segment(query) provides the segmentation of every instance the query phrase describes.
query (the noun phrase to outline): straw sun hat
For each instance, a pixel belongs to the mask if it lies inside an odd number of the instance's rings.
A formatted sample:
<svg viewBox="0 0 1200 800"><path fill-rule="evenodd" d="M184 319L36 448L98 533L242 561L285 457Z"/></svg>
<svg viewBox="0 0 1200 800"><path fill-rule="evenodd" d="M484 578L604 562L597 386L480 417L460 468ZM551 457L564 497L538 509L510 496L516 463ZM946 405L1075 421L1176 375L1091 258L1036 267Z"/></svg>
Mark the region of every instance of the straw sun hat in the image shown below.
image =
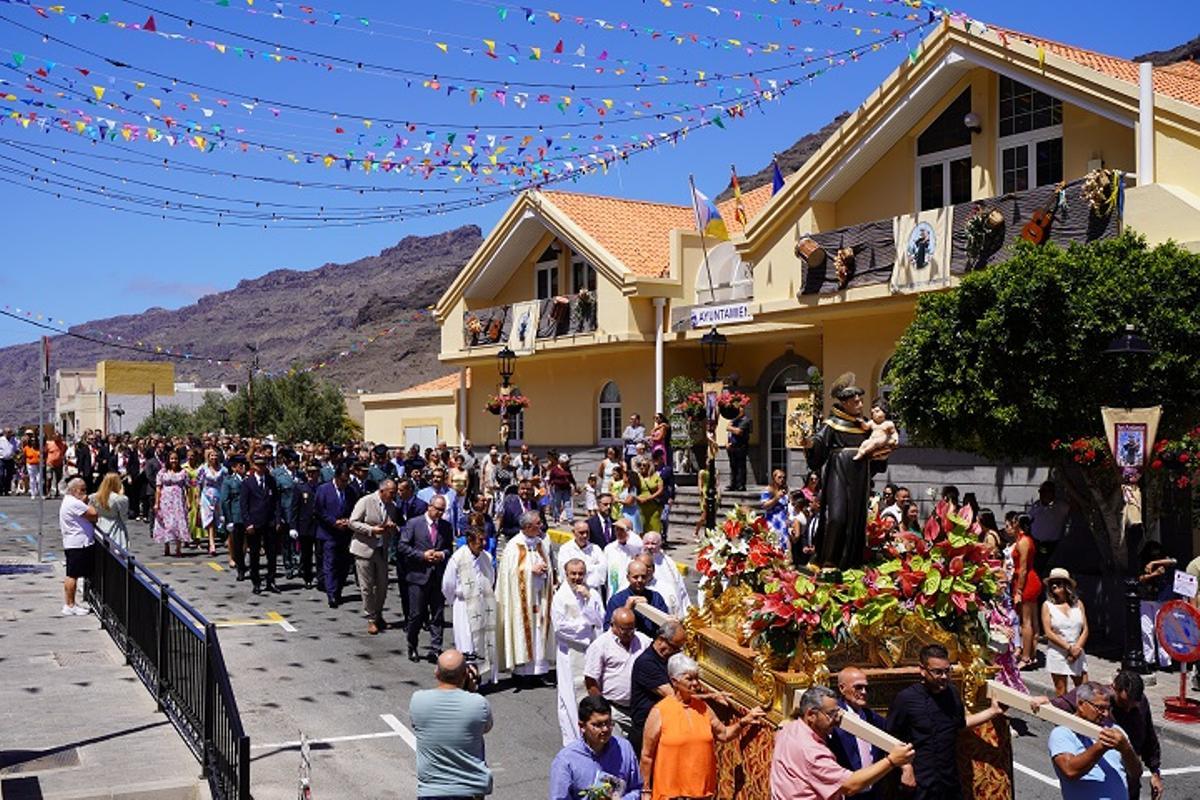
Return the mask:
<svg viewBox="0 0 1200 800"><path fill-rule="evenodd" d="M1047 585L1057 582L1063 582L1069 584L1073 589L1077 586L1076 582L1071 576L1067 569L1059 567L1055 567L1050 572L1046 581Z"/></svg>

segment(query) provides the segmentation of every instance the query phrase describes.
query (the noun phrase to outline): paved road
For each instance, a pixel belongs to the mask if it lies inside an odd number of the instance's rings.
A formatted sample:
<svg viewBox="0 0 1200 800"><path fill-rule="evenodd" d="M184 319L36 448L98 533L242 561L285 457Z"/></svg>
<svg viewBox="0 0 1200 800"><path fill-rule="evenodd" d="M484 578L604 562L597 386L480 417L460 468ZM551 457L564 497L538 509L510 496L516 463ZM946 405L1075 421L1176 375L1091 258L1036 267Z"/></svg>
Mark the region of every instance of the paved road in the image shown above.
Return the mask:
<svg viewBox="0 0 1200 800"><path fill-rule="evenodd" d="M281 581L282 594L253 596L248 582L236 583L223 555L192 554L180 559L164 558L143 524L133 524L133 552L220 627L220 636L243 718L254 745L253 781L257 800L293 799L299 762L296 741L302 733L314 741L312 778L315 799L356 797L409 798L415 796L414 757L407 710L412 691L433 685L432 665L409 663L402 631L392 629L373 637L366 634L352 585L346 594L350 601L334 611L328 608L322 595L304 589L299 581ZM497 725L487 739L488 757L496 775L495 800L526 800L544 796L549 763L560 746L553 687L523 690L505 684L489 695ZM1046 749L1047 727L1034 719L1014 737L1017 799L1060 798ZM1164 742L1164 769L1181 771L1168 777L1169 798L1200 798L1200 747ZM36 530L36 505L27 500L2 498L0 502L0 536L19 537ZM56 504L47 503L48 550L57 550ZM394 621L399 611L394 591L387 618ZM46 603L62 603L57 597L48 597Z"/></svg>

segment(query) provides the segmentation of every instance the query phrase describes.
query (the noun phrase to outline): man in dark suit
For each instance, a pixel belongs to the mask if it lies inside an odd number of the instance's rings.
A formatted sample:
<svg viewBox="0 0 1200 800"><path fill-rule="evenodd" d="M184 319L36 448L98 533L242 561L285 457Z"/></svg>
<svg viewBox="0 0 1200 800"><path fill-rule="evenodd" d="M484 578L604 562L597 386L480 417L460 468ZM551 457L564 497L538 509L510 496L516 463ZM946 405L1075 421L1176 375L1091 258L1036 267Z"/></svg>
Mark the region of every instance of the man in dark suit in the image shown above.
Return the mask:
<svg viewBox="0 0 1200 800"><path fill-rule="evenodd" d="M319 486L320 465L315 462L311 462L305 467L303 480L297 480L293 487L293 503L300 554L300 574L306 588L312 588L314 572L314 550L318 543L317 537L316 496ZM318 589L324 592L324 578L318 549L316 560Z"/></svg>
<svg viewBox="0 0 1200 800"><path fill-rule="evenodd" d="M542 515L544 524L544 513L537 505L534 499L533 484L528 480L524 479L519 482L516 495L507 495L504 499L500 516L500 533L510 539L521 530L519 519L522 514L531 510L537 511Z"/></svg>
<svg viewBox="0 0 1200 800"><path fill-rule="evenodd" d="M845 667L838 675L838 703L844 714L854 714L864 721L882 730L886 730L886 720L869 707L867 700L868 679L864 672L857 667ZM839 727L834 726L826 741L839 764L848 770L857 771L887 757L886 752L863 741ZM882 788L878 784L854 796L874 800L883 797Z"/></svg>
<svg viewBox="0 0 1200 800"><path fill-rule="evenodd" d="M349 548L350 537L349 518L355 502L348 494L349 472L340 466L333 474L332 480L321 484L316 492L314 515L317 521L316 532L322 551L321 572L329 607L336 608L341 600L341 595L351 563Z"/></svg>
<svg viewBox="0 0 1200 800"><path fill-rule="evenodd" d="M278 491L274 478L268 473L266 457L260 453L253 456L254 472L244 480L241 488L240 503L246 543L250 556L251 580L254 594L261 594L260 573L260 547L266 547L268 564L266 587L268 591L276 593L280 591L275 583L277 556L275 529L277 521L277 509Z"/></svg>
<svg viewBox="0 0 1200 800"><path fill-rule="evenodd" d="M407 626L408 657L411 662L419 661L418 640L421 627L429 625L433 660L441 650L443 637L443 612L445 599L442 590L442 576L453 545L454 534L450 524L442 518L446 510L446 499L439 495L432 498L424 515L408 521L401 530L398 552L406 568L404 577L407 585L409 604Z"/></svg>
<svg viewBox="0 0 1200 800"><path fill-rule="evenodd" d="M606 492L597 496L597 514L588 518L589 538L590 542L602 549L614 539L613 522L611 511L613 497L611 493Z"/></svg>
<svg viewBox="0 0 1200 800"><path fill-rule="evenodd" d="M423 517L426 513L427 503L416 496L416 489L411 480L404 478L397 481L397 493L394 502L397 523L402 530L409 520ZM409 602L406 579L407 567L406 560L399 555L399 535L392 540L392 559L396 565L397 582L405 623L409 617Z"/></svg>
<svg viewBox="0 0 1200 800"><path fill-rule="evenodd" d="M90 493L95 485L94 473L96 468L93 449L93 440L91 434L87 434L76 446L76 464L79 474L85 481Z"/></svg>

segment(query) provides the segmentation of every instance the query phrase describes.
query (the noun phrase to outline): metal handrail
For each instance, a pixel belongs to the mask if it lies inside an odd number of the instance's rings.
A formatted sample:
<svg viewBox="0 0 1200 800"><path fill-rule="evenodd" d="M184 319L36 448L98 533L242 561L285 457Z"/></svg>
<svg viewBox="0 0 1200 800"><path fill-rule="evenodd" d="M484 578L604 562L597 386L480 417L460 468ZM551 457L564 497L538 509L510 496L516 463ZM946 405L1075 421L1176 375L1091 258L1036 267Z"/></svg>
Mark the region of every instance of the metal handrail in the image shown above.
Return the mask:
<svg viewBox="0 0 1200 800"><path fill-rule="evenodd" d="M244 730L215 626L127 550L98 532L95 553L94 578L85 582L85 593L100 622L122 652L128 664L146 686L199 762L214 800L250 800L250 740Z"/></svg>

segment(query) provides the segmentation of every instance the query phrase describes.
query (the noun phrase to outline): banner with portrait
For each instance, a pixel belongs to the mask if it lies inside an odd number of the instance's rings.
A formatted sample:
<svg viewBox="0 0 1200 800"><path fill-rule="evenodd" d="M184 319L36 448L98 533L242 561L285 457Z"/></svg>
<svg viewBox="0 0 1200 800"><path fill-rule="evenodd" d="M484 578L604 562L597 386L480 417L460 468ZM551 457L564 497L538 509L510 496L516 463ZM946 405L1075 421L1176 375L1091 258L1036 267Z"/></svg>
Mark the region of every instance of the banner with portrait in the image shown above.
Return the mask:
<svg viewBox="0 0 1200 800"><path fill-rule="evenodd" d="M1105 407L1101 409L1107 442L1118 468L1122 470L1135 470L1141 473L1152 459L1152 451L1162 410L1161 406L1131 409Z"/></svg>
<svg viewBox="0 0 1200 800"><path fill-rule="evenodd" d="M508 346L518 355L530 355L534 353L538 330L539 314L541 301L535 300L512 304L512 318Z"/></svg>
<svg viewBox="0 0 1200 800"><path fill-rule="evenodd" d="M951 216L947 207L923 211L917 214L901 215L894 220L896 248L896 259L890 282L891 291L895 293L914 292L929 288L948 285L950 278L950 238Z"/></svg>

